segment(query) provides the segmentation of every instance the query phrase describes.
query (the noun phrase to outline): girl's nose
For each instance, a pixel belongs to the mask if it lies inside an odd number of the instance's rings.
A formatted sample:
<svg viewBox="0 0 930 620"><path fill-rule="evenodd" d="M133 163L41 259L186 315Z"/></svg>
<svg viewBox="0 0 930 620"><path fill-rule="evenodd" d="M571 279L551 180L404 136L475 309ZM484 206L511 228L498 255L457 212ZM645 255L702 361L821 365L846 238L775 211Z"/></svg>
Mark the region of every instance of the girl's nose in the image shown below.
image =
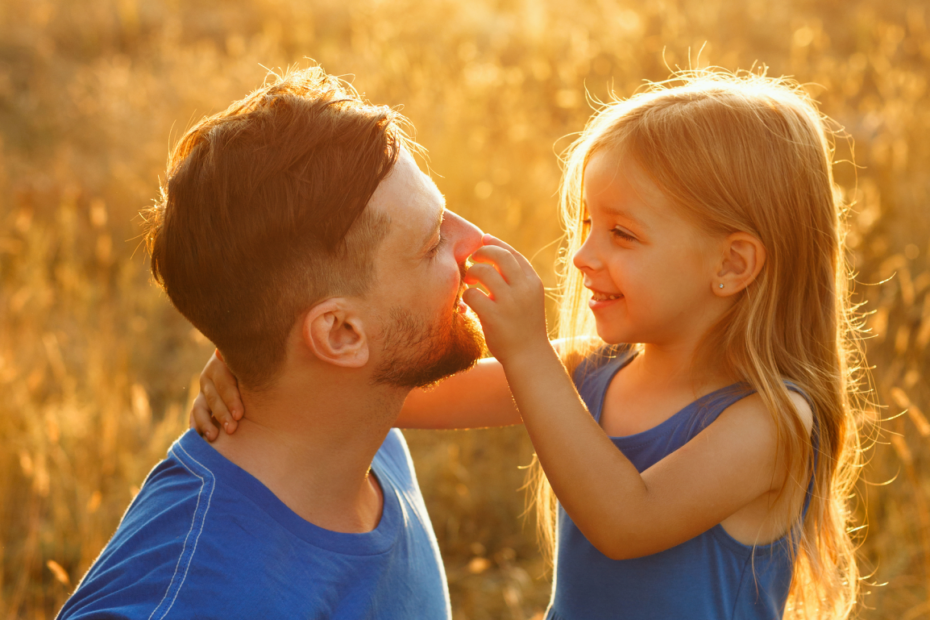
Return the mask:
<svg viewBox="0 0 930 620"><path fill-rule="evenodd" d="M594 249L592 248L591 235L589 234L587 238L578 250L573 257L573 263L575 267L582 271L590 271L598 269L600 263L597 259Z"/></svg>
<svg viewBox="0 0 930 620"><path fill-rule="evenodd" d="M482 246L483 231L473 224L450 210L446 209L443 221L444 234L448 237L453 249L455 260L462 265L469 256Z"/></svg>

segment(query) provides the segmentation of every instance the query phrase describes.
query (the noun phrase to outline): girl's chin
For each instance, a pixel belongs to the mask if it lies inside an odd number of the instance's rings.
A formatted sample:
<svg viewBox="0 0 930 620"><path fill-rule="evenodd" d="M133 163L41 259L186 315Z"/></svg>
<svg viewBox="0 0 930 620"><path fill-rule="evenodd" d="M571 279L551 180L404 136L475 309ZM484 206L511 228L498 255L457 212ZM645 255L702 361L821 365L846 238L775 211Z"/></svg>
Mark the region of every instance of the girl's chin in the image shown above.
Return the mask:
<svg viewBox="0 0 930 620"><path fill-rule="evenodd" d="M610 326L603 326L599 320L596 325L596 330L599 338L604 341L607 345L616 345L634 342L628 335L615 328L611 330Z"/></svg>
<svg viewBox="0 0 930 620"><path fill-rule="evenodd" d="M597 332L597 337L604 341L608 345L622 344L629 341L623 339L614 331L601 329L598 325Z"/></svg>

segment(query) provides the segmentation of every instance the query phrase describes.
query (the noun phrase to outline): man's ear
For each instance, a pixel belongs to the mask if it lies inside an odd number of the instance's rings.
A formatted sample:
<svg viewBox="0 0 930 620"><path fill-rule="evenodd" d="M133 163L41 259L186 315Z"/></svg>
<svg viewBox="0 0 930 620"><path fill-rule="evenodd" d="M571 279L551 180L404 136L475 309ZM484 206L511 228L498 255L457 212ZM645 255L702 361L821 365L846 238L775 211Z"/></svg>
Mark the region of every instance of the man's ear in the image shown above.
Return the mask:
<svg viewBox="0 0 930 620"><path fill-rule="evenodd" d="M369 357L368 339L361 319L355 312L352 304L344 298L331 298L317 304L304 315L301 325L301 338L305 345L318 359L334 365L352 368L359 368L367 364Z"/></svg>
<svg viewBox="0 0 930 620"><path fill-rule="evenodd" d="M750 234L742 232L736 232L727 236L722 245L723 254L718 266L717 272L712 282L713 292L722 297L727 297L745 289L754 281L763 268L766 258L766 251L764 246L758 238Z"/></svg>

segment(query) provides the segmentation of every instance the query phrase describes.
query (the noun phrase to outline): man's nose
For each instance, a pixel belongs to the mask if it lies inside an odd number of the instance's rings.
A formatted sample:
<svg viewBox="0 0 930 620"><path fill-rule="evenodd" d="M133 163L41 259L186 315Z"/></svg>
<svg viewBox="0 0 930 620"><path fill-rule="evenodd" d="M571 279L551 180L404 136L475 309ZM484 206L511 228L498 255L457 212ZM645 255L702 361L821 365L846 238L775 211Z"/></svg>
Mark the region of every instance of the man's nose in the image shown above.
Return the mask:
<svg viewBox="0 0 930 620"><path fill-rule="evenodd" d="M446 229L446 234L453 245L454 259L459 263L464 263L469 256L482 246L483 231L467 220L447 209L444 215L443 225Z"/></svg>

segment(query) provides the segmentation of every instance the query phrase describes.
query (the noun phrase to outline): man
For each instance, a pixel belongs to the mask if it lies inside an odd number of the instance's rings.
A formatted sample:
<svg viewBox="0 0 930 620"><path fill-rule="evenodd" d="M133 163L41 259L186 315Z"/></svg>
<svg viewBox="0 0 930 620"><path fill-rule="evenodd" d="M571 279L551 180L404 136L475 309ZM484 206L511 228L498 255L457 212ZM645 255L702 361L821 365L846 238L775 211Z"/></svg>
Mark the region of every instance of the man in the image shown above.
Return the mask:
<svg viewBox="0 0 930 620"><path fill-rule="evenodd" d="M113 537L60 613L60 618L449 618L450 606L442 563L403 437L392 426L409 391L471 366L483 350L480 333L464 313L462 275L465 258L481 245L481 231L446 209L434 183L416 167L399 117L389 109L365 104L351 87L315 68L285 76L192 128L171 155L162 203L148 217L153 272L177 308L214 343L236 378L248 413L233 436L222 433L212 447L191 430L179 439L147 479Z"/></svg>

